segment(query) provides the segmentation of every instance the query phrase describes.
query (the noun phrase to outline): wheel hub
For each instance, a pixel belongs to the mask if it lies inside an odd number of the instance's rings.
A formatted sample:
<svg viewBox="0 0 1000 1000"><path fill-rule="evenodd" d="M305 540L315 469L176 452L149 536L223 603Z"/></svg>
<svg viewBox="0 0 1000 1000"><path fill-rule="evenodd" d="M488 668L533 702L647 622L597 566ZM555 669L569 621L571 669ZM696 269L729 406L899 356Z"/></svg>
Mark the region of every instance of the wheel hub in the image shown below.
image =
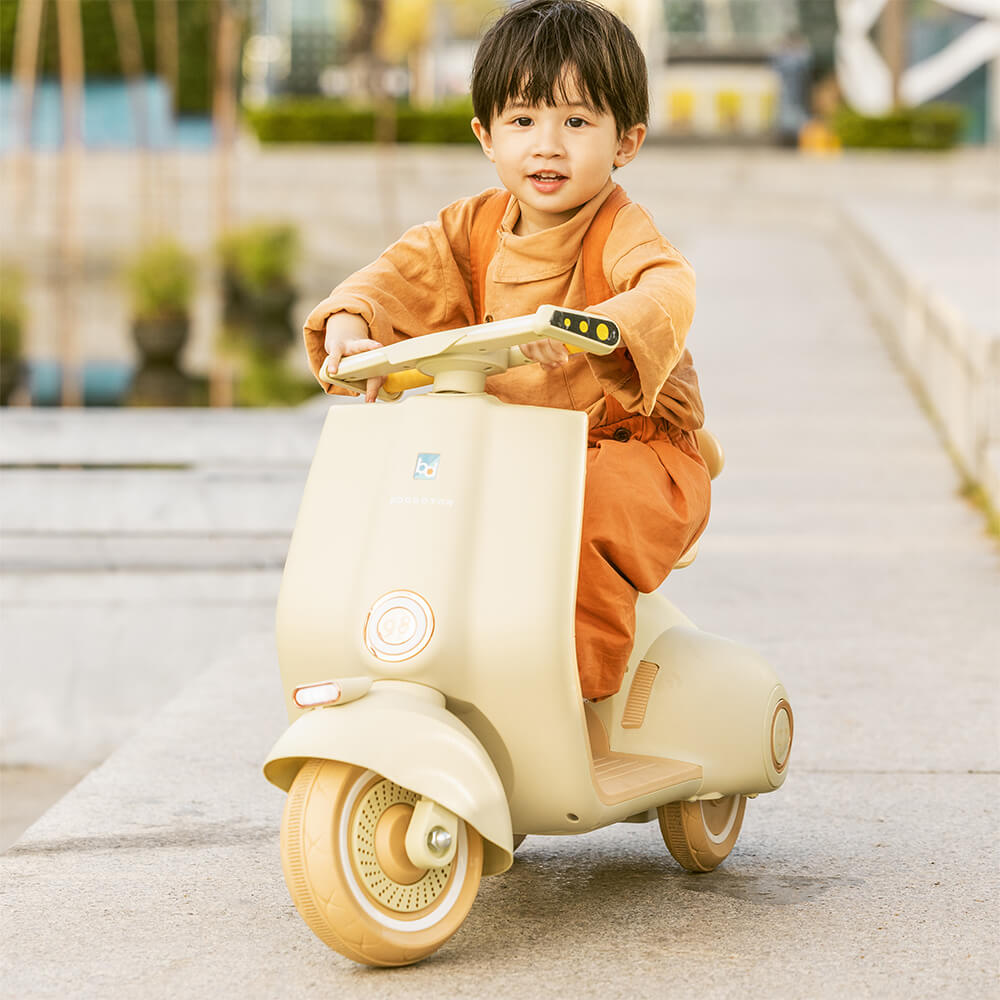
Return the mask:
<svg viewBox="0 0 1000 1000"><path fill-rule="evenodd" d="M424 876L427 870L414 865L406 854L405 839L408 826L413 814L413 807L403 803L397 803L386 810L378 820L375 830L375 845L376 859L382 870L389 878L400 884L411 885Z"/></svg>
<svg viewBox="0 0 1000 1000"><path fill-rule="evenodd" d="M434 903L448 885L454 862L440 868L420 869L411 863L405 849L405 835L418 795L386 779L379 779L363 792L355 806L349 829L353 867L365 891L380 905L393 912L414 913Z"/></svg>

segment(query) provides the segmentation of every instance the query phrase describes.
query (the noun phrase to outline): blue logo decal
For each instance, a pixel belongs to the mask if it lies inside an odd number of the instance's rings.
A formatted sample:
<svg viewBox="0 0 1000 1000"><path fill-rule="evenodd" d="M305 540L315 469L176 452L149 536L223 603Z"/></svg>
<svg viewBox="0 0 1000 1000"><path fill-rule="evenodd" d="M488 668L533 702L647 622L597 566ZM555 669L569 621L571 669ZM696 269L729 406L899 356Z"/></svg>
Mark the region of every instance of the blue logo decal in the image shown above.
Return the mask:
<svg viewBox="0 0 1000 1000"><path fill-rule="evenodd" d="M420 453L417 457L413 478L417 480L431 480L437 477L440 459L440 453Z"/></svg>

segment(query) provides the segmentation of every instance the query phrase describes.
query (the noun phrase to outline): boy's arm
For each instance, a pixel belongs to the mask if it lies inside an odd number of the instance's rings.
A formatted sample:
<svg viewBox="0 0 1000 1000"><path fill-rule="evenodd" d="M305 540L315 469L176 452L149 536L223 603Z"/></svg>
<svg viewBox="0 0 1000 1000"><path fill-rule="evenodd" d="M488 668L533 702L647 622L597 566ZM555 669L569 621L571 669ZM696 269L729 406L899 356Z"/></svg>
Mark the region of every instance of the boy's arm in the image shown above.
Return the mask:
<svg viewBox="0 0 1000 1000"><path fill-rule="evenodd" d="M468 274L468 215L472 198L446 207L435 222L413 227L375 261L348 277L311 311L304 324L304 339L310 367L316 375L328 354L325 343L329 316L341 313L353 314L365 323L370 338L382 345L389 345L411 337L470 324L473 320ZM324 383L327 392L345 392L335 388Z"/></svg>
<svg viewBox="0 0 1000 1000"><path fill-rule="evenodd" d="M659 397L672 372L686 361L685 342L693 317L695 305L695 275L690 263L658 233L645 211L632 203L621 210L605 249L605 272L616 294L603 302L593 304L588 308L615 321L621 331L624 348L604 357L588 354L588 361L599 381L628 411L670 417L670 412L660 412L669 402ZM697 384L691 372L696 397Z"/></svg>

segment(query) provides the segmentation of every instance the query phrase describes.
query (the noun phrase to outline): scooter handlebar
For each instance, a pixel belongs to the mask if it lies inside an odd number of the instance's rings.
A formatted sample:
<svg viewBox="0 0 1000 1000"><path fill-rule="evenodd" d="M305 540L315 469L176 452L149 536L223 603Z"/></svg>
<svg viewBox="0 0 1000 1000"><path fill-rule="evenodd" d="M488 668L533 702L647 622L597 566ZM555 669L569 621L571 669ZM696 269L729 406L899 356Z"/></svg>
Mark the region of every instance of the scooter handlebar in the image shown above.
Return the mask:
<svg viewBox="0 0 1000 1000"><path fill-rule="evenodd" d="M531 362L518 349L519 345L547 337L565 344L571 353L586 351L602 355L609 354L620 345L620 334L617 325L607 318L583 312L548 305L540 307L534 314L419 337L343 359L336 375L329 375L324 364L320 371L320 379L356 391L362 391L367 378L383 375L387 378L379 397L388 399L397 398L402 391L433 383L434 378L420 370L421 363L450 354L485 353L507 349L507 368Z"/></svg>

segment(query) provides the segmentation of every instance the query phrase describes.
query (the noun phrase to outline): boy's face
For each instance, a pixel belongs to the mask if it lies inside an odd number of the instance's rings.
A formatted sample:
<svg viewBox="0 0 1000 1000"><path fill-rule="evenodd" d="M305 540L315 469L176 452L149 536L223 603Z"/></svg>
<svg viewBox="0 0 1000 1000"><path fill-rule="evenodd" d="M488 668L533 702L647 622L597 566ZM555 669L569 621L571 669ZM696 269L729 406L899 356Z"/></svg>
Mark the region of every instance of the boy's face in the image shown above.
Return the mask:
<svg viewBox="0 0 1000 1000"><path fill-rule="evenodd" d="M584 103L577 88L567 81L564 101L560 98L554 106L511 103L496 116L487 128L478 118L473 119L472 127L487 157L494 162L501 182L521 203L521 217L514 230L521 236L557 225L573 217L577 210L604 187L614 166L624 166L636 155L645 136L645 125L635 125L619 138L615 120L611 112L597 112Z"/></svg>

